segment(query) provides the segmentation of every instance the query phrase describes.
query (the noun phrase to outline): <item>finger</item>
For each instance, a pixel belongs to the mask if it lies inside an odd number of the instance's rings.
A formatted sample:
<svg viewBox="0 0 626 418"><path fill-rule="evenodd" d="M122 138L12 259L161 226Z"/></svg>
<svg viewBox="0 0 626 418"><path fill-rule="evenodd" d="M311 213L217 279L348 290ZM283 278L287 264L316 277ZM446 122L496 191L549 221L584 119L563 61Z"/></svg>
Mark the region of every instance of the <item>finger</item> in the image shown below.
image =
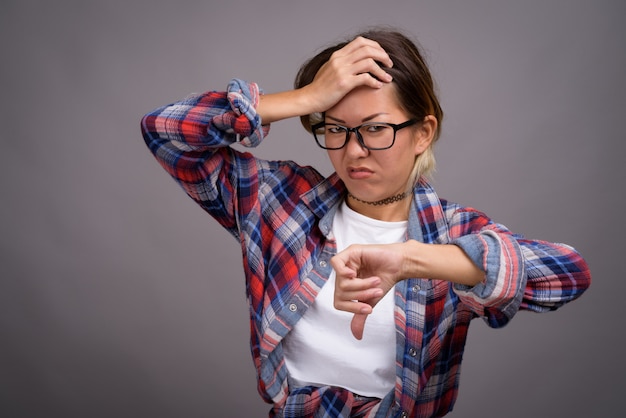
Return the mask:
<svg viewBox="0 0 626 418"><path fill-rule="evenodd" d="M350 325L352 334L357 340L361 340L363 336L365 323L368 315L366 314L355 314L352 320Z"/></svg>
<svg viewBox="0 0 626 418"><path fill-rule="evenodd" d="M356 301L363 302L368 306L372 306L382 298L384 291L379 288L366 289L368 290L347 292L345 291L336 291L334 302L338 310L341 309L347 308L351 311L355 312L359 312L354 306L350 306Z"/></svg>
<svg viewBox="0 0 626 418"><path fill-rule="evenodd" d="M380 62L385 66L391 68L393 63L386 51L382 48L378 42L362 37L358 37L341 49L339 55L348 55L356 53L364 54L373 58Z"/></svg>
<svg viewBox="0 0 626 418"><path fill-rule="evenodd" d="M338 310L356 314L370 314L372 311L374 306L381 300L384 295L384 291L379 288L372 288L361 291L345 292L336 289L333 301L333 306Z"/></svg>
<svg viewBox="0 0 626 418"><path fill-rule="evenodd" d="M345 300L343 299L339 300L335 299L334 304L335 309L346 312L356 314L370 314L373 310L372 306L368 303L354 299L352 300Z"/></svg>
<svg viewBox="0 0 626 418"><path fill-rule="evenodd" d="M389 81L381 81L380 76L373 76L371 73L367 72L359 74L354 77L354 88L361 86L366 86L375 89L379 89Z"/></svg>
<svg viewBox="0 0 626 418"><path fill-rule="evenodd" d="M391 68L393 66L393 62L386 51L379 46L374 47L370 46L364 46L352 52L349 56L353 58L354 62L367 58L370 58L379 63L383 66L387 68Z"/></svg>
<svg viewBox="0 0 626 418"><path fill-rule="evenodd" d="M344 250L331 257L330 262L331 262L331 266L336 270L340 268L346 267L350 259L350 257L348 253L348 250Z"/></svg>
<svg viewBox="0 0 626 418"><path fill-rule="evenodd" d="M334 54L339 56L343 55L347 55L365 46L369 46L373 48L378 48L382 49L377 42L370 39L359 36L355 38L351 41L346 44L341 48L337 50Z"/></svg>
<svg viewBox="0 0 626 418"><path fill-rule="evenodd" d="M354 74L369 72L377 74L382 78L387 79L390 77L384 68L390 68L391 61L386 52L382 51L376 51L369 48L363 48L360 50L356 51L348 56L338 59L336 63L340 66L350 66Z"/></svg>
<svg viewBox="0 0 626 418"><path fill-rule="evenodd" d="M351 71L356 75L364 73L369 73L375 75L383 81L387 81L388 82L392 80L391 75L386 72L373 57L367 57L353 63Z"/></svg>
<svg viewBox="0 0 626 418"><path fill-rule="evenodd" d="M373 88L380 88L386 83L390 83L393 79L391 75L384 70L373 58L366 58L354 63L349 70L352 74L351 78L353 87L364 85Z"/></svg>
<svg viewBox="0 0 626 418"><path fill-rule="evenodd" d="M341 253L332 257L330 261L332 267L335 272L337 277L339 280L356 278L357 274L357 270L358 266L356 268L349 265L350 261L350 256L346 253Z"/></svg>
<svg viewBox="0 0 626 418"><path fill-rule="evenodd" d="M355 269L348 266L340 262L331 260L331 265L336 274L337 278L344 280L350 280L356 278L357 273Z"/></svg>
<svg viewBox="0 0 626 418"><path fill-rule="evenodd" d="M382 289L371 289L361 292L355 292L336 294L333 301L333 306L338 310L353 313L363 313L367 314L371 313L373 307L382 299L383 295Z"/></svg>
<svg viewBox="0 0 626 418"><path fill-rule="evenodd" d="M393 63L386 51L376 44L376 47L369 45L364 45L352 50L342 50L335 52L329 61L336 68L349 68L348 71L354 75L358 75L362 73L370 73L383 82L391 82L391 77L382 67L392 68Z"/></svg>
<svg viewBox="0 0 626 418"><path fill-rule="evenodd" d="M335 81L332 82L341 90L350 91L356 87L362 85L367 85L374 88L378 88L387 83L392 81L392 76L385 71L372 57L364 57L356 61L347 63L339 61L329 62L324 65L316 75L316 79L322 79L322 69L328 74L334 74Z"/></svg>
<svg viewBox="0 0 626 418"><path fill-rule="evenodd" d="M343 276L336 272L336 291L344 293L353 292L357 292L366 290L371 289L375 289L383 282L379 277L375 276L367 278L360 278Z"/></svg>

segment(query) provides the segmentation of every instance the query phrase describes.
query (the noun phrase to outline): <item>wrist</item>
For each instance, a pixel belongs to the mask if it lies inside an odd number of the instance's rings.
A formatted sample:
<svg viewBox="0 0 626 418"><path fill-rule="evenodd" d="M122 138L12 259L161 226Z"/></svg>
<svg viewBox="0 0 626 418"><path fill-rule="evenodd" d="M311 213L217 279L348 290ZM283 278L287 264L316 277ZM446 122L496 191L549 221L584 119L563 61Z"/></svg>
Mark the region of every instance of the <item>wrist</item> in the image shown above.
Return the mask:
<svg viewBox="0 0 626 418"><path fill-rule="evenodd" d="M314 106L305 86L303 88L276 93L267 94L261 96L257 108L257 112L260 116L263 124L269 124L281 120L313 113Z"/></svg>
<svg viewBox="0 0 626 418"><path fill-rule="evenodd" d="M424 272L420 267L422 265L421 258L423 251L420 247L425 245L415 240L408 240L402 244L403 252L403 260L400 277L398 281L404 280L410 278L425 277Z"/></svg>
<svg viewBox="0 0 626 418"><path fill-rule="evenodd" d="M406 247L402 272L402 277L406 278L411 277L427 278L431 279L448 281L469 286L473 286L484 280L485 274L479 267L474 264L470 257L459 246L452 244L425 244L414 240L410 240L405 243Z"/></svg>

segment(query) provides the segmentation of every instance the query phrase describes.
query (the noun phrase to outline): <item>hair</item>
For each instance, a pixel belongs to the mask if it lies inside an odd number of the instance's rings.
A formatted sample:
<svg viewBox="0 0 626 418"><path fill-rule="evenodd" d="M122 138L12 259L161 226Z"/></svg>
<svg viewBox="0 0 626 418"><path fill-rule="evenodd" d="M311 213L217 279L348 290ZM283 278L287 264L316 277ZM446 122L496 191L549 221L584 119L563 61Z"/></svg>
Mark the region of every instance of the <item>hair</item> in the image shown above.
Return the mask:
<svg viewBox="0 0 626 418"><path fill-rule="evenodd" d="M393 68L383 68L392 76L399 105L410 117L421 121L428 115L434 116L438 122L431 144L424 152L416 157L415 165L406 188L412 188L420 176L430 176L435 169L435 161L433 149L434 144L440 136L443 113L436 94L432 76L421 51L417 44L399 31L378 28L362 32L354 36L351 40L360 36L375 41L387 52L393 63ZM331 57L334 52L347 45L350 41L343 41L325 49L303 64L296 77L294 84L294 88L301 88L311 83L319 70ZM319 114L304 115L300 117L303 127L310 132L313 124L323 120L324 114Z"/></svg>

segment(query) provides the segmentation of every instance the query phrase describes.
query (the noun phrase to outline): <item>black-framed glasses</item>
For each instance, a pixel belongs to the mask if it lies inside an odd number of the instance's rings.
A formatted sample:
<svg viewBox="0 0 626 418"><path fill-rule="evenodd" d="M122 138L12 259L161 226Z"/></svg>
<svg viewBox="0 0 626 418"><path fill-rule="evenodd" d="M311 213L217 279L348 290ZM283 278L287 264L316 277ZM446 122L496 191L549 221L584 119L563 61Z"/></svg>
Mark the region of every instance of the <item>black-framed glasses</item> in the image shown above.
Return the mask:
<svg viewBox="0 0 626 418"><path fill-rule="evenodd" d="M419 121L416 119L412 119L400 124L394 124L382 122L367 122L361 125L351 128L346 127L338 124L322 122L316 124L311 127L315 139L317 143L321 148L329 150L337 150L345 147L350 138L350 134L354 132L359 143L364 148L370 150L384 150L390 148L394 145L397 131L406 127L413 125Z"/></svg>

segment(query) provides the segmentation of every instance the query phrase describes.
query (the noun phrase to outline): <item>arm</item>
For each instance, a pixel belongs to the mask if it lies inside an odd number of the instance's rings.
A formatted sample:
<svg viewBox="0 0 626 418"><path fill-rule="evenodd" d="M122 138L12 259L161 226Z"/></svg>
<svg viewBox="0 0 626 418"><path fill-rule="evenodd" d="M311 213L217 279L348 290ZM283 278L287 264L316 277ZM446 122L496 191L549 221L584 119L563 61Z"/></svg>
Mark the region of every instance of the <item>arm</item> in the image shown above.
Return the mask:
<svg viewBox="0 0 626 418"><path fill-rule="evenodd" d="M171 175L190 197L211 214L232 233L236 234L235 207L235 181L237 170L250 176L255 174L254 160L248 155L235 152L230 148L231 144L238 142L246 146L254 146L261 142L270 128L261 126L261 120L255 109L260 95L256 84L234 80L229 84L227 92L210 92L191 96L183 100L157 109L142 118L141 127L144 141L160 164Z"/></svg>
<svg viewBox="0 0 626 418"><path fill-rule="evenodd" d="M458 283L468 286L473 286L485 280L485 272L474 263L461 248L455 245L433 244L426 244L413 240L402 243L381 245L353 245L335 256L331 261L336 274L336 282L334 304L336 309L352 312L355 316L351 324L352 333L357 339L361 339L366 318L381 298L398 282L410 278L421 277Z"/></svg>
<svg viewBox="0 0 626 418"><path fill-rule="evenodd" d="M366 86L376 89L382 87L384 83L389 83L393 79L375 61L379 62L386 67L392 67L392 63L387 53L374 41L359 37L333 53L329 60L319 69L312 83L299 89L268 95L262 96L257 110L265 124L283 119L325 111L337 103L349 92L359 86Z"/></svg>
<svg viewBox="0 0 626 418"><path fill-rule="evenodd" d="M268 128L260 128L282 119L324 111L334 105L353 89L360 86L379 88L386 82L390 82L391 78L375 61L391 67L392 63L387 54L376 42L362 38L357 38L333 54L317 73L312 83L299 89L262 96L256 84L235 80L230 83L227 92L210 92L192 96L179 102L159 108L143 117L141 124L144 140L152 152L171 175L181 181L184 176L180 172L186 169L197 169L206 162L206 152L215 152L217 148L228 146L242 138L241 143L247 146L255 146L261 141ZM184 163L177 161L183 154L186 158Z"/></svg>
<svg viewBox="0 0 626 418"><path fill-rule="evenodd" d="M450 234L454 244L458 246L479 266L486 272L486 280L474 286L468 286L458 283L454 285L454 290L461 298L477 315L483 317L491 327L500 327L506 324L519 309L527 309L539 312L556 309L568 302L577 298L589 287L591 278L588 266L582 257L573 248L563 244L527 240L510 232L505 226L495 223L484 214L470 208L456 208L450 219Z"/></svg>
<svg viewBox="0 0 626 418"><path fill-rule="evenodd" d="M190 97L184 100L158 109L144 116L141 124L144 140L159 162L193 199L235 235L236 179L240 176L248 178L255 176L258 168L252 156L232 150L229 146L237 141L245 146L256 146L267 133L271 122L287 118L325 111L336 103L351 90L360 86L381 87L383 82L390 82L391 78L377 63L388 66L392 64L386 52L375 42L362 38L357 38L333 54L317 73L312 83L299 89L268 95L261 95L256 85L233 79L226 93L210 92Z"/></svg>
<svg viewBox="0 0 626 418"><path fill-rule="evenodd" d="M484 317L490 326L497 327L505 325L520 308L538 311L552 310L580 296L589 286L590 278L588 267L580 255L569 246L538 241L524 240L510 233L504 226L494 223L482 213L469 209L460 209L453 212L449 220L451 244L426 244L415 241L386 245L354 245L339 254L331 260L337 275L335 297L335 308L356 314L352 324L352 332L358 339L362 335L365 319L377 302L399 281L413 277L421 277L448 281L454 283L454 290L464 302L479 316Z"/></svg>
<svg viewBox="0 0 626 418"><path fill-rule="evenodd" d="M438 280L444 280L472 287L485 280L485 272L479 268L461 248L455 245L433 244L425 244L412 239L403 243L376 245L353 245L335 256L332 260L333 267L341 279L337 281L336 308L351 311L369 314L377 301L398 282L409 278L422 277ZM363 280L352 280L358 278Z"/></svg>
<svg viewBox="0 0 626 418"><path fill-rule="evenodd" d="M565 244L556 244L543 241L520 239L519 241L525 261L527 279L527 283L520 308L537 312L542 312L554 310L569 302L574 300L581 296L591 283L591 275L588 265L579 253L573 248Z"/></svg>

